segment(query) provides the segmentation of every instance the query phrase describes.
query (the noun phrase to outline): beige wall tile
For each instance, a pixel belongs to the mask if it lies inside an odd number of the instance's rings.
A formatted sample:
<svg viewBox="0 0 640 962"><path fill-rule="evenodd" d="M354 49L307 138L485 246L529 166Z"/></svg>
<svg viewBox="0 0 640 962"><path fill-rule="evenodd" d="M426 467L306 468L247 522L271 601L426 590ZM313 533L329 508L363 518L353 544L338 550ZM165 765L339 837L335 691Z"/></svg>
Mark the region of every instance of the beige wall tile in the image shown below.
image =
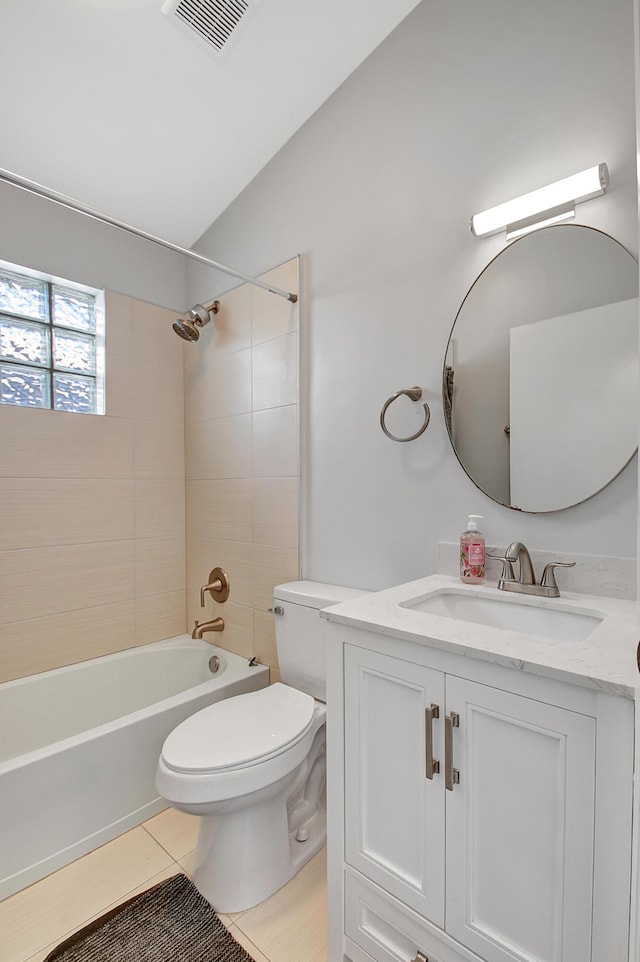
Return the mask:
<svg viewBox="0 0 640 962"><path fill-rule="evenodd" d="M277 663L273 630L264 609L271 606L273 585L298 576L298 492L297 341L298 307L247 285L222 298L223 307L212 337L203 336L202 352L185 359L187 402L185 437L187 490L187 622L190 628L195 619L202 621L221 615L226 621L225 631L213 642L250 657L257 643L264 663ZM208 598L205 610L199 606L199 590L211 568L220 564L229 574L231 585L230 601L218 607ZM297 289L297 260L266 275L266 280L288 290ZM206 418L213 411L237 410L248 401L247 386L251 391L252 415ZM252 323L251 364L247 363L250 327ZM253 641L260 629L260 641ZM276 667L272 679L280 676Z"/></svg>
<svg viewBox="0 0 640 962"><path fill-rule="evenodd" d="M295 477L298 472L298 438L297 405L257 412L252 415L252 460L254 477Z"/></svg>
<svg viewBox="0 0 640 962"><path fill-rule="evenodd" d="M186 477L191 479L251 478L251 414L245 414L228 418L213 419L208 421L187 422L185 427L186 443Z"/></svg>
<svg viewBox="0 0 640 962"><path fill-rule="evenodd" d="M155 420L180 425L184 423L184 378L180 359L143 354L134 356L135 365L133 374L134 386L133 394L134 400L134 414L137 419Z"/></svg>
<svg viewBox="0 0 640 962"><path fill-rule="evenodd" d="M253 480L234 479L232 480L192 480L187 482L187 516L189 529L203 541L222 539L235 541L250 542L252 537Z"/></svg>
<svg viewBox="0 0 640 962"><path fill-rule="evenodd" d="M106 360L105 397L106 416L132 419L135 412L135 405L136 369L132 355L111 354L107 349Z"/></svg>
<svg viewBox="0 0 640 962"><path fill-rule="evenodd" d="M105 310L106 316L105 331L106 353L126 356L132 352L132 299L119 293L107 290L105 294Z"/></svg>
<svg viewBox="0 0 640 962"><path fill-rule="evenodd" d="M293 303L254 286L251 290L252 304L252 340L254 344L298 330L299 303ZM261 280L287 291L298 293L299 286L298 275L298 258L296 257L261 276Z"/></svg>
<svg viewBox="0 0 640 962"><path fill-rule="evenodd" d="M198 342L189 342L183 339L182 341L183 359L183 368L186 381L189 369L202 361L202 357L205 347L211 339L213 332L209 331L209 336L205 331ZM185 316L176 312L176 318Z"/></svg>
<svg viewBox="0 0 640 962"><path fill-rule="evenodd" d="M250 658L254 655L253 626L253 612L250 606L235 603L230 600L222 604L207 601L204 609L200 608L199 592L192 589L187 589L187 630L190 635L196 620L200 623L219 617L223 618L225 625L223 632L213 632L204 634L205 639L212 644L233 652L243 657Z"/></svg>
<svg viewBox="0 0 640 962"><path fill-rule="evenodd" d="M226 624L223 632L210 636L214 643L225 649L249 660L254 654L253 623L253 613L250 607L227 602L215 616L221 616Z"/></svg>
<svg viewBox="0 0 640 962"><path fill-rule="evenodd" d="M184 419L184 382L182 342L172 330L172 323L175 318L174 312L140 301L132 300L132 343L130 352L134 362L133 378L134 382L134 409L136 418L162 421L175 424L182 424Z"/></svg>
<svg viewBox="0 0 640 962"><path fill-rule="evenodd" d="M184 425L158 421L136 420L134 424L134 462L136 479L184 479Z"/></svg>
<svg viewBox="0 0 640 962"><path fill-rule="evenodd" d="M0 903L0 924L3 958L16 962L27 958L46 946L62 939L66 933L76 930L88 919L99 914L111 904L121 900L135 887L150 879L172 864L172 859L158 843L140 826Z"/></svg>
<svg viewBox="0 0 640 962"><path fill-rule="evenodd" d="M0 476L8 477L59 478L126 478L132 476L133 458L133 426L129 420L109 417L73 414L49 410L29 409L11 405L0 405L0 445L2 452L0 463Z"/></svg>
<svg viewBox="0 0 640 962"><path fill-rule="evenodd" d="M88 658L184 631L185 612L184 392L182 344L171 329L174 312L107 291L107 417L95 417L0 406L0 572L0 617L5 622L0 637L0 657L12 677ZM40 588L34 598L34 579Z"/></svg>
<svg viewBox="0 0 640 962"><path fill-rule="evenodd" d="M297 334L295 332L255 345L252 350L252 406L254 411L295 404L297 400Z"/></svg>
<svg viewBox="0 0 640 962"><path fill-rule="evenodd" d="M88 543L106 540L128 540L134 536L134 498L133 481L116 479L107 480L95 479L89 480L24 478L20 479L0 479L0 550L16 549L59 544Z"/></svg>
<svg viewBox="0 0 640 962"><path fill-rule="evenodd" d="M132 345L135 356L139 358L149 357L169 359L176 359L182 367L182 355L180 349L184 342L178 337L172 329L172 325L177 315L175 311L140 300L132 298Z"/></svg>
<svg viewBox="0 0 640 962"><path fill-rule="evenodd" d="M298 549L294 548L253 545L253 595L252 602L254 607L266 610L273 605L273 588L279 584L297 580L299 576Z"/></svg>
<svg viewBox="0 0 640 962"><path fill-rule="evenodd" d="M174 636L185 632L185 591L183 589L162 594L140 597L136 598L135 617L135 645L142 645Z"/></svg>
<svg viewBox="0 0 640 962"><path fill-rule="evenodd" d="M253 527L253 543L278 546L298 547L298 478L263 478L254 480Z"/></svg>
<svg viewBox="0 0 640 962"><path fill-rule="evenodd" d="M247 285L243 285L219 297L221 309L214 319L215 328L211 331L211 325L207 326L193 352L186 351L187 358L185 366L189 367L193 363L209 363L214 357L249 348L251 344L251 288Z"/></svg>
<svg viewBox="0 0 640 962"><path fill-rule="evenodd" d="M255 655L260 663L267 665L274 671L279 671L279 667L275 629L275 616L270 612L254 609L254 641ZM273 677L270 682L273 683Z"/></svg>
<svg viewBox="0 0 640 962"><path fill-rule="evenodd" d="M190 531L187 543L187 588L199 591L200 587L206 583L209 572L215 567L220 566L227 572L230 583L230 591L229 600L237 604L248 605L252 603L253 588L252 545L248 543L228 541L220 539L203 539L199 532L192 535ZM210 596L206 596L207 610L222 608Z"/></svg>
<svg viewBox="0 0 640 962"><path fill-rule="evenodd" d="M136 539L135 544L135 594L137 598L168 593L184 589L186 585L186 563L184 538L180 536L164 538Z"/></svg>
<svg viewBox="0 0 640 962"><path fill-rule="evenodd" d="M113 604L77 610L0 625L0 682L82 661L134 646L135 606L133 600Z"/></svg>
<svg viewBox="0 0 640 962"><path fill-rule="evenodd" d="M214 605L214 602L208 600L208 596L205 595L205 608L200 607L200 594L198 589L187 587L186 592L186 626L185 630L188 634L192 633L196 620L201 623L223 615L228 602L223 605ZM217 644L216 638L219 637L212 634L208 640L212 643Z"/></svg>
<svg viewBox="0 0 640 962"><path fill-rule="evenodd" d="M135 536L140 539L176 537L185 535L185 485L183 480L140 480L135 482Z"/></svg>
<svg viewBox="0 0 640 962"><path fill-rule="evenodd" d="M185 373L185 417L188 422L231 416L251 412L251 373L252 353L250 348L218 357L214 357L190 367Z"/></svg>
<svg viewBox="0 0 640 962"><path fill-rule="evenodd" d="M225 630L216 636L220 646L248 659L254 656L253 617L253 610L249 607L229 602L219 608L226 609L219 614L225 620Z"/></svg>
<svg viewBox="0 0 640 962"><path fill-rule="evenodd" d="M54 546L0 552L0 621L13 622L134 599L134 568L135 546L133 540L76 545Z"/></svg>

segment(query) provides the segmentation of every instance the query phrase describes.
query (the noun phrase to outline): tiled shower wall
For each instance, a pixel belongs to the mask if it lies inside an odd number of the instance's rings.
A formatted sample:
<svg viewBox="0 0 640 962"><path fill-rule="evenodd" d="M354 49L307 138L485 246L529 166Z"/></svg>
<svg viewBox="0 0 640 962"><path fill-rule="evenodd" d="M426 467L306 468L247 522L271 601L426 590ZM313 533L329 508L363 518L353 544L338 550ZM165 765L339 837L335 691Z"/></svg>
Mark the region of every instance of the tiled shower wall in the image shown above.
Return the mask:
<svg viewBox="0 0 640 962"><path fill-rule="evenodd" d="M188 556L187 624L222 614L226 624L224 633L206 636L217 644L273 666L272 680L278 678L272 615L268 613L273 585L298 577L298 503L297 306L259 289L245 286L224 297L215 332L207 329L198 343L183 345L170 328L176 313L118 294L107 292L107 351L106 416L98 417L0 405L0 682L176 635L185 631L185 533ZM225 567L231 577L230 601L219 607L208 595L205 612L199 608L199 588L214 565ZM278 287L298 291L298 266L297 258L264 276ZM188 521L185 526L185 398Z"/></svg>
<svg viewBox="0 0 640 962"><path fill-rule="evenodd" d="M184 407L182 347L171 328L175 313L117 294L107 293L107 349L106 416L101 417L0 405L0 682L182 633L185 624Z"/></svg>
<svg viewBox="0 0 640 962"><path fill-rule="evenodd" d="M190 629L195 618L204 621L221 615L225 622L225 632L205 635L209 641L247 657L254 656L272 668L271 681L279 679L272 615L268 613L274 585L298 578L298 305L252 286L245 285L222 297L215 332L206 329L199 342L185 345L185 419L187 518L187 622ZM231 589L228 601L220 606L207 593L205 609L200 608L199 589L214 566L221 566L229 574ZM298 258L294 258L262 277L284 290L298 292Z"/></svg>

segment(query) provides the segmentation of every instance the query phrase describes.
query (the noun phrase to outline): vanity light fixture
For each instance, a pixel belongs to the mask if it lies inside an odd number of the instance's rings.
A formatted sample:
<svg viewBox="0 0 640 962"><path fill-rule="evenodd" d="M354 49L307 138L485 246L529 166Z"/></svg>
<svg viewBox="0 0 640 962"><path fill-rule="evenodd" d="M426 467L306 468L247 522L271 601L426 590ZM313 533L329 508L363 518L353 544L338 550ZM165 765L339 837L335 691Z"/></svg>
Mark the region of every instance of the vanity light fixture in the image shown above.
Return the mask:
<svg viewBox="0 0 640 962"><path fill-rule="evenodd" d="M575 204L604 194L609 183L608 170L606 162L595 166L472 216L470 223L471 232L477 237L495 234L506 228L506 234L508 241L535 229L573 218L575 214Z"/></svg>

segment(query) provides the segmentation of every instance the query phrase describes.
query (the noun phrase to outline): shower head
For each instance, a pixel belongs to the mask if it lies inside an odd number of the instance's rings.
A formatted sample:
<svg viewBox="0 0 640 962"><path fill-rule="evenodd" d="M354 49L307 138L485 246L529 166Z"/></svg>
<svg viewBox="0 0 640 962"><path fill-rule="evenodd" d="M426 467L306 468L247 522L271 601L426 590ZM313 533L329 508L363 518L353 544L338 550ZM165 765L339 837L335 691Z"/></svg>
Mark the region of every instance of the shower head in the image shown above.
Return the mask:
<svg viewBox="0 0 640 962"><path fill-rule="evenodd" d="M190 309L186 318L178 318L173 324L173 330L182 338L188 341L198 341L200 334L200 329L207 325L211 321L211 316L217 314L220 308L220 302L216 300L207 307L199 304Z"/></svg>
<svg viewBox="0 0 640 962"><path fill-rule="evenodd" d="M173 323L173 330L182 338L188 341L197 341L199 338L199 332L195 327L192 322L180 318L175 320Z"/></svg>

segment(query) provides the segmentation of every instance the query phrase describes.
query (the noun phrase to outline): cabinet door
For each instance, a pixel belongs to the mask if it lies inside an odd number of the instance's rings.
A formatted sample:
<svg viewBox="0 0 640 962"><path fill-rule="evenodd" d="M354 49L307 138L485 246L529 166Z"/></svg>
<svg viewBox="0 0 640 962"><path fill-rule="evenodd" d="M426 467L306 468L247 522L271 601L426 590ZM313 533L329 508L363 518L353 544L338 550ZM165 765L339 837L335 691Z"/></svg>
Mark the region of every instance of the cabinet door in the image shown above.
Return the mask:
<svg viewBox="0 0 640 962"><path fill-rule="evenodd" d="M453 763L461 778L447 794L446 825L446 932L490 962L586 962L590 959L594 820L595 719L584 715L447 675L447 711L459 715L459 727L453 729Z"/></svg>
<svg viewBox="0 0 640 962"><path fill-rule="evenodd" d="M442 673L391 657L352 646L345 646L345 778L346 858L350 864L404 902L439 925L444 925L444 795L442 745L442 726L444 677ZM426 743L429 723L434 731L434 756L439 760L441 772L430 779L426 777ZM439 707L440 718L430 724L426 713L433 703Z"/></svg>

